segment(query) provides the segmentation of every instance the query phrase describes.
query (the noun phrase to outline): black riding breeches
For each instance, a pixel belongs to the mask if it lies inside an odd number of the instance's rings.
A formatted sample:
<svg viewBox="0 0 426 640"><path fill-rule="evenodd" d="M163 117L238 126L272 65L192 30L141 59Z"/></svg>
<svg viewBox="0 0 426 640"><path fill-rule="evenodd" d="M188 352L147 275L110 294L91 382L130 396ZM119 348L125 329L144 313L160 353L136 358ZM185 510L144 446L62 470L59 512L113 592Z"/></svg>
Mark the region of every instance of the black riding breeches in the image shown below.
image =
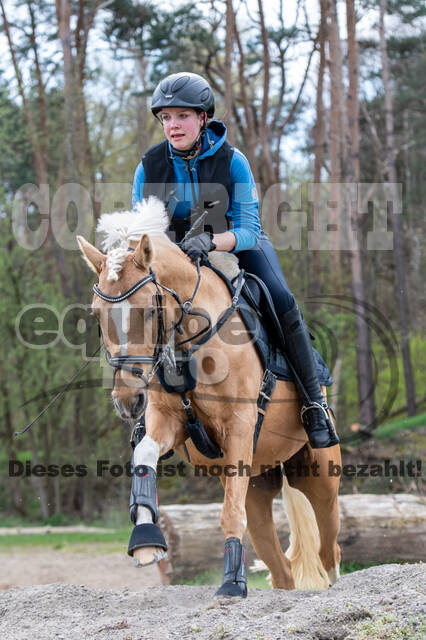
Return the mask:
<svg viewBox="0 0 426 640"><path fill-rule="evenodd" d="M252 249L243 251L236 253L241 268L248 272L256 275L264 281L269 290L274 302L276 311L278 316L292 309L295 303L294 298L290 290L282 273L279 261L271 242L262 230L260 238L256 246Z"/></svg>

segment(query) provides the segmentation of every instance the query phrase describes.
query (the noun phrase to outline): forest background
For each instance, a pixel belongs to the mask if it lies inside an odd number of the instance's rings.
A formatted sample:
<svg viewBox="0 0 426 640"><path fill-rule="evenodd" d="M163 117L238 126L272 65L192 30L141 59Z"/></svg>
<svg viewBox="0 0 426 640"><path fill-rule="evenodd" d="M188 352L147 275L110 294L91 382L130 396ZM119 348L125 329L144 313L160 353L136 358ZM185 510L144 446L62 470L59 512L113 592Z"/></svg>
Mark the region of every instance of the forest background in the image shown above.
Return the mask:
<svg viewBox="0 0 426 640"><path fill-rule="evenodd" d="M22 437L13 435L41 411L99 344L96 326L88 312L93 278L82 261L75 242L76 232L92 240L99 214L130 206L132 174L144 150L162 139L161 127L149 112L150 97L157 82L168 73L184 70L200 73L210 81L217 98L216 116L228 125L230 139L248 158L261 194L262 223L278 251L283 270L335 379L331 398L343 444L374 438L378 426L398 417L411 417L424 411L426 345L422 329L424 302L424 255L421 244L426 139L425 46L425 7L420 1L310 0L275 1L203 0L176 5L122 0L0 1L0 287L0 415L0 511L4 514L59 523L70 517L94 518L127 501L130 478L97 477L95 461L104 459L123 464L130 458L127 429L112 409L106 364L98 359L87 367L76 384ZM31 461L31 465L87 465L88 476L9 478L9 460ZM193 480L177 476L165 482L175 500L188 501Z"/></svg>

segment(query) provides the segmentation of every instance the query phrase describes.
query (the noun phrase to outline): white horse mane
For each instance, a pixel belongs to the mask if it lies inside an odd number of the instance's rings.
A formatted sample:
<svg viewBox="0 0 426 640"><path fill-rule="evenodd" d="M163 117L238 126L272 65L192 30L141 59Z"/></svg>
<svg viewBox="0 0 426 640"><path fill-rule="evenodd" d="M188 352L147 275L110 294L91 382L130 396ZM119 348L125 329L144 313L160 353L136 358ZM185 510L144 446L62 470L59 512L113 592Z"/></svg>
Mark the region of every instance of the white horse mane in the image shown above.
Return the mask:
<svg viewBox="0 0 426 640"><path fill-rule="evenodd" d="M133 211L126 211L103 214L100 218L96 231L106 235L101 244L102 248L107 254L108 280L118 280L130 242L139 240L143 234L156 235L164 235L169 225L169 219L163 202L151 195L147 200L137 203Z"/></svg>

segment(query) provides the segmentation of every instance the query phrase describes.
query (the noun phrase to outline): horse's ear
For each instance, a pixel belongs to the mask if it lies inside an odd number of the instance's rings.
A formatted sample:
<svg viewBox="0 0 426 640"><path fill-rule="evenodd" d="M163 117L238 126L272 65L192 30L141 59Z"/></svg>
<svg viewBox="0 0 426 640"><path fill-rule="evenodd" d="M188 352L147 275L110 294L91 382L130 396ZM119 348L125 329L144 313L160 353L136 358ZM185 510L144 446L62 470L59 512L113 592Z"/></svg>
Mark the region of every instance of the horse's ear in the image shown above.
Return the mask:
<svg viewBox="0 0 426 640"><path fill-rule="evenodd" d="M151 263L153 258L153 248L150 240L148 234L143 234L135 250L134 255L134 262L136 266L142 269L147 269Z"/></svg>
<svg viewBox="0 0 426 640"><path fill-rule="evenodd" d="M95 272L98 276L105 262L105 255L81 236L76 236L77 242L81 251L83 255L83 258L91 270Z"/></svg>

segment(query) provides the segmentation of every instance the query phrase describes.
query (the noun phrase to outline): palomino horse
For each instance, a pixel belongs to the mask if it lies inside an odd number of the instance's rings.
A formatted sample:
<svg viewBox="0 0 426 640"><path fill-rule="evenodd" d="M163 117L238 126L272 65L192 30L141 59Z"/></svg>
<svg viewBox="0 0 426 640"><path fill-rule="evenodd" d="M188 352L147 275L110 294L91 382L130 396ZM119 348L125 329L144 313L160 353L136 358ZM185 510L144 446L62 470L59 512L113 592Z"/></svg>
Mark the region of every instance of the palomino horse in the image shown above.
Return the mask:
<svg viewBox="0 0 426 640"><path fill-rule="evenodd" d="M188 416L180 393L167 393L157 382L158 363L167 355L172 359L174 343L184 342L187 349L200 334L199 318L214 328L224 311L232 306L229 290L219 276L207 267L198 268L165 234L169 222L162 203L151 198L136 211L103 215L98 229L106 232L106 255L79 236L78 242L86 262L99 277L91 307L100 324L110 363L115 367L113 402L122 419L136 420L146 406L146 434L134 449L134 467L145 471L140 478L133 477L132 491L138 495L133 506L134 523L132 553L146 563L161 559L162 535L155 523L158 516L156 501L155 472L159 458L173 448L184 458L187 452L192 464L215 465L221 465L224 494L221 524L225 540L224 577L218 595L245 597L246 593L245 553L241 543L246 527L257 555L269 567L273 588L325 588L339 577L340 552L337 539L339 529L338 494L339 478L328 474L329 461L340 465L339 445L327 449L311 450L300 419L300 402L292 382L278 381L262 427L255 454L253 450L253 437L257 416L257 402L263 371L256 349L251 342L227 339L225 344L218 331L195 352L198 369L197 385L185 397L210 438L220 447L224 457L211 460L201 454L189 437L186 425ZM272 502L281 490L284 481L285 507L290 521L290 545L287 555L282 551L272 517ZM191 315L190 309L202 309L203 316ZM288 471L283 477L282 466Z"/></svg>

